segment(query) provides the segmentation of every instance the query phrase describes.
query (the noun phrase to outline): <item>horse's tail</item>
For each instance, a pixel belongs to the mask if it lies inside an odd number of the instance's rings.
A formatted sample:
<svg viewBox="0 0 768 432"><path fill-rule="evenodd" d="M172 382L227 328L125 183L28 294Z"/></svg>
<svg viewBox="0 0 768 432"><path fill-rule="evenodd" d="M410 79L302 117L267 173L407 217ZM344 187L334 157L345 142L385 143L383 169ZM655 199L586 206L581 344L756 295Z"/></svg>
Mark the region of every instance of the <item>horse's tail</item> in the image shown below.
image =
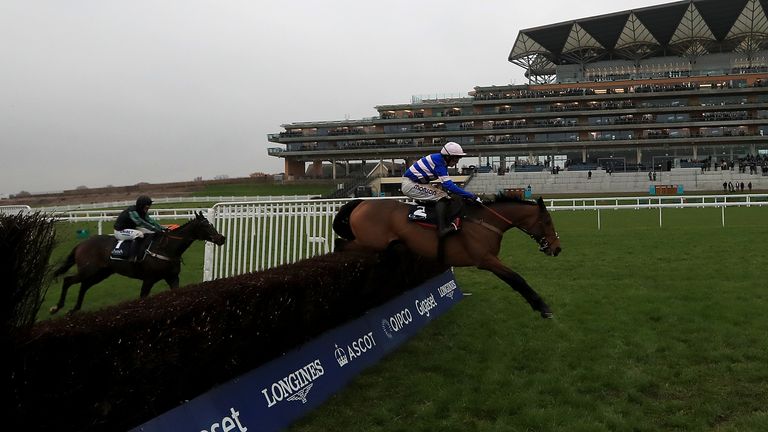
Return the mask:
<svg viewBox="0 0 768 432"><path fill-rule="evenodd" d="M358 199L349 202L342 206L334 218L333 223L333 231L342 238L350 241L356 239L350 227L350 216L352 212L363 200Z"/></svg>
<svg viewBox="0 0 768 432"><path fill-rule="evenodd" d="M67 272L69 268L71 268L75 263L75 253L78 246L74 247L60 267L54 271L53 276L54 278L59 276Z"/></svg>

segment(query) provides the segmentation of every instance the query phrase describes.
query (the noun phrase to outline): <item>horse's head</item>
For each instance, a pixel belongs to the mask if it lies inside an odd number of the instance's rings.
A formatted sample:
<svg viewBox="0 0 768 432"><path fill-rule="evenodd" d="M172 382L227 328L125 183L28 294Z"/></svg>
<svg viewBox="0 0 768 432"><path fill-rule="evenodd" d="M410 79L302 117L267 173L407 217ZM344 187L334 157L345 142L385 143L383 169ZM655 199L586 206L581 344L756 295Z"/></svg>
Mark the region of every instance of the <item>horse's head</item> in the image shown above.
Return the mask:
<svg viewBox="0 0 768 432"><path fill-rule="evenodd" d="M200 240L209 241L219 246L225 244L225 236L221 235L201 212L195 214L195 219L189 224L194 226L191 232L195 240Z"/></svg>
<svg viewBox="0 0 768 432"><path fill-rule="evenodd" d="M529 226L524 230L535 239L540 246L539 250L550 256L557 256L562 250L560 243L559 237L556 231L550 214L546 208L544 200L540 197L536 200L538 211Z"/></svg>

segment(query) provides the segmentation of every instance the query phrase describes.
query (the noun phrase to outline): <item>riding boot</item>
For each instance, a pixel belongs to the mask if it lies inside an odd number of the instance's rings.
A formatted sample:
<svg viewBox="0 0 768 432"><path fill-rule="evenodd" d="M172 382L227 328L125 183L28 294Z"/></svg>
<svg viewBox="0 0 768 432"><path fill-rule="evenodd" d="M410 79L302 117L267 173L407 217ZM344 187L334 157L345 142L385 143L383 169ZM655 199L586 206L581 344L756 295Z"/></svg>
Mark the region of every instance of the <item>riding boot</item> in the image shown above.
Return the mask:
<svg viewBox="0 0 768 432"><path fill-rule="evenodd" d="M437 202L435 208L436 212L438 227L438 233L439 237L444 237L452 232L456 229L455 225L451 222L447 220L448 216L448 211L450 200L446 199L442 199Z"/></svg>
<svg viewBox="0 0 768 432"><path fill-rule="evenodd" d="M133 240L130 246L130 250L129 259L131 262L136 262L140 261L139 252L144 239L143 237L139 237Z"/></svg>

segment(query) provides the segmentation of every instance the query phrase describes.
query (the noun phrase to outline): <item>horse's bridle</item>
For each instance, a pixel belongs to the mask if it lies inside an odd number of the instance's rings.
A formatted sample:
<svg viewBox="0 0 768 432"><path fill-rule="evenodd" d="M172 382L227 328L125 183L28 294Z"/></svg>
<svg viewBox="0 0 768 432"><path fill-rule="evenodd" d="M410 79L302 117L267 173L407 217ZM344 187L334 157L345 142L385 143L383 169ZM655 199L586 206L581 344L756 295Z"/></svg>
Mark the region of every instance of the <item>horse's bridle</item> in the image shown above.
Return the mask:
<svg viewBox="0 0 768 432"><path fill-rule="evenodd" d="M533 234L532 234L526 229L521 226L516 227L526 234L539 244L539 251L544 251L550 247L551 245L547 239L545 234L538 238ZM481 204L484 208L488 210L495 216L506 223L510 226L516 225L511 221L493 209L489 207L484 204ZM546 231L543 228L544 222L543 220L539 220L536 224L542 225L542 232ZM501 234L503 234L499 231L496 231Z"/></svg>

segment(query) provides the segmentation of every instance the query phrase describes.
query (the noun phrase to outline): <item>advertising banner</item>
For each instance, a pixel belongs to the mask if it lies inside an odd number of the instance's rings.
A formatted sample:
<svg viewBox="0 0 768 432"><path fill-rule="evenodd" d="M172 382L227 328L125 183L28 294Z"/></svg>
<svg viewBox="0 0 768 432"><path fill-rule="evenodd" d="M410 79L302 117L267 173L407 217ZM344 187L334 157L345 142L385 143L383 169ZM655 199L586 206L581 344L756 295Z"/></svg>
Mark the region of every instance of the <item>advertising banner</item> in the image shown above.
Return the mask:
<svg viewBox="0 0 768 432"><path fill-rule="evenodd" d="M382 305L370 310L360 317L325 333L302 346L192 400L134 429L143 432L166 431L213 432L264 432L281 430L319 405L349 382L352 378L406 341L431 321L445 312L463 297L451 271L442 274Z"/></svg>

